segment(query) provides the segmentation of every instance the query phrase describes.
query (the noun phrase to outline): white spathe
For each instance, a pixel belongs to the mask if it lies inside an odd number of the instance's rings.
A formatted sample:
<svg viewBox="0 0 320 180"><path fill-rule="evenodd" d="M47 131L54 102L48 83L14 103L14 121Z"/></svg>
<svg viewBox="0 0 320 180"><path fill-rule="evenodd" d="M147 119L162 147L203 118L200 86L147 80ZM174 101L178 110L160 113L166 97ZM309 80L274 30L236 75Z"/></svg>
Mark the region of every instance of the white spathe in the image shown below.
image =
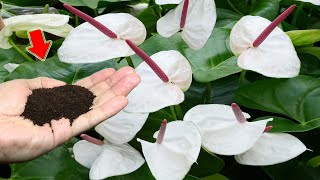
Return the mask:
<svg viewBox="0 0 320 180"><path fill-rule="evenodd" d="M192 80L192 70L190 65L188 61L181 53L177 51L172 50L170 51L162 51L155 54L151 56L154 61L164 72L169 78L169 82L166 83L161 80L149 66L146 62L142 62L136 69L137 74L139 74L141 78L141 82L128 96L129 103L126 108L126 111L131 112L140 112L144 113L149 112L154 112L166 107L179 104L184 101L184 92L190 87Z"/></svg>
<svg viewBox="0 0 320 180"><path fill-rule="evenodd" d="M112 117L104 121L95 127L96 132L97 132L110 142L116 144L122 144L131 141L144 125L148 117L149 113L130 113L123 110L119 112L119 113Z"/></svg>
<svg viewBox="0 0 320 180"><path fill-rule="evenodd" d="M199 155L201 147L201 137L199 132L197 128L194 124L190 122L178 121L174 121L167 124L166 130L162 144L152 143L139 139L138 140L141 144L143 153L150 170L155 178L158 180L180 180L184 178L189 171L193 163L195 163ZM154 135L155 138L157 136L158 132L157 131Z"/></svg>
<svg viewBox="0 0 320 180"><path fill-rule="evenodd" d="M273 119L268 119L259 121L251 122L246 122L242 123L238 122L230 106L218 104L211 104L209 105L199 105L194 107L188 111L184 117L184 121L191 121L198 127L201 134L202 140L202 145L207 151L222 155L233 155L240 154L246 151L252 147L260 137L263 133L267 123ZM250 114L244 113L245 118L250 118Z"/></svg>
<svg viewBox="0 0 320 180"><path fill-rule="evenodd" d="M315 5L319 5L318 6L320 5L320 0L295 0L298 1L307 2L311 3Z"/></svg>
<svg viewBox="0 0 320 180"><path fill-rule="evenodd" d="M291 40L287 34L283 32L280 28L276 27L260 46L256 47L253 47L253 43L255 40L264 30L271 22L264 18L257 16L244 16L236 23L231 32L230 37L230 46L233 53L237 56L239 56L237 62L238 66L246 70L251 70L259 73L263 75L268 77L281 78L289 78L294 77L298 75L300 70L300 61Z"/></svg>
<svg viewBox="0 0 320 180"><path fill-rule="evenodd" d="M189 0L188 13L187 11L186 22L181 34L182 39L187 43L189 47L195 50L201 49L204 46L211 35L217 19L215 3L214 0ZM158 20L157 25L157 32L162 36L166 38L170 37L181 30L180 26L181 16L184 2L181 2L175 9L171 10L164 16Z"/></svg>
<svg viewBox="0 0 320 180"><path fill-rule="evenodd" d="M155 3L159 5L172 4L178 4L184 0L155 0Z"/></svg>
<svg viewBox="0 0 320 180"><path fill-rule="evenodd" d="M62 37L66 37L73 28L73 27L68 24L69 18L70 17L66 15L54 14L37 14L33 15L21 15L8 18L4 20L5 27L0 31L0 48L7 49L8 49L12 47L9 42L9 37L14 33L12 32L23 31L27 31L41 28L44 32L46 32Z"/></svg>
<svg viewBox="0 0 320 180"><path fill-rule="evenodd" d="M5 69L10 73L14 71L14 70L20 66L20 64L10 63L6 63L8 64L3 65L4 70Z"/></svg>
<svg viewBox="0 0 320 180"><path fill-rule="evenodd" d="M259 166L263 166L272 165L288 161L296 157L308 149L306 147L298 138L286 133L264 133L256 143L249 150L242 154L235 156L236 161L241 164L248 165Z"/></svg>
<svg viewBox="0 0 320 180"><path fill-rule="evenodd" d="M95 180L103 179L114 176L126 174L133 172L143 165L145 162L140 153L128 144L124 144L118 145L107 142L103 145L99 146L91 143L84 140L77 142L73 147L73 151L75 160L85 167L90 168L90 172L89 177Z"/></svg>
<svg viewBox="0 0 320 180"><path fill-rule="evenodd" d="M112 59L114 58L130 56L136 53L129 47L125 41L125 39L130 40L137 45L139 45L143 43L146 37L146 31L145 27L142 22L133 16L129 14L125 13L111 13L96 17L95 20L96 20L104 25L116 34L119 38L115 39L110 38L101 32L96 28L87 22L84 23L72 30L65 40L61 46L58 51L58 55L61 61L67 63L94 63Z"/></svg>

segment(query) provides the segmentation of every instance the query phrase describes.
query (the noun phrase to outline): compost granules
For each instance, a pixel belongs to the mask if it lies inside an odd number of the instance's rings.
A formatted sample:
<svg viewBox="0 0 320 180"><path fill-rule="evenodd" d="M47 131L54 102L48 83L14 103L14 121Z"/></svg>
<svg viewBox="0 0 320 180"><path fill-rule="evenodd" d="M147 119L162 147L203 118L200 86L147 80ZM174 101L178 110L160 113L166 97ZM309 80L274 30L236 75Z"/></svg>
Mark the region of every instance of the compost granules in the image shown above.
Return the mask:
<svg viewBox="0 0 320 180"><path fill-rule="evenodd" d="M24 112L23 112L22 116L30 120L35 124L41 126L46 123L50 124L51 120L58 120L62 118L66 118L69 119L71 124L77 118L81 115L88 112L93 104L95 96L92 92L87 89L83 87L72 85L66 85L64 86L47 89L37 89L33 90L31 95L28 97Z"/></svg>

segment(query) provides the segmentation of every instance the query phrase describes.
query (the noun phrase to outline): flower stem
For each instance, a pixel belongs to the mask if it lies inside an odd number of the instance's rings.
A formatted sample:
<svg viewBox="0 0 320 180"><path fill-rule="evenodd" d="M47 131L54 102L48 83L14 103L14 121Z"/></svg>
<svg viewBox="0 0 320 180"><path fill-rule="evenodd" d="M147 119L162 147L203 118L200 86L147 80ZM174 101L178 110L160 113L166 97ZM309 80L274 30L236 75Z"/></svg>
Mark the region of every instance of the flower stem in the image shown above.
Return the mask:
<svg viewBox="0 0 320 180"><path fill-rule="evenodd" d="M33 62L33 59L29 56L22 50L17 46L11 38L10 36L9 38L9 42L12 47L18 52L26 59L29 61Z"/></svg>
<svg viewBox="0 0 320 180"><path fill-rule="evenodd" d="M157 144L161 144L163 141L166 129L167 124L167 120L165 119L164 119L161 124L158 135L156 140Z"/></svg>
<svg viewBox="0 0 320 180"><path fill-rule="evenodd" d="M177 121L177 115L176 115L174 106L171 106L169 107L172 115L175 121L176 119Z"/></svg>
<svg viewBox="0 0 320 180"><path fill-rule="evenodd" d="M244 84L246 74L246 70L243 69L240 75L239 83L239 87L243 86Z"/></svg>
<svg viewBox="0 0 320 180"><path fill-rule="evenodd" d="M44 7L43 12L44 14L48 14L49 12L49 8L50 8L49 4L46 4Z"/></svg>
<svg viewBox="0 0 320 180"><path fill-rule="evenodd" d="M93 18L86 14L75 8L70 5L66 4L64 4L64 7L74 14L78 16L82 19L86 21L95 27L107 36L113 39L116 39L117 37L117 35L112 31L102 24Z"/></svg>
<svg viewBox="0 0 320 180"><path fill-rule="evenodd" d="M184 1L181 17L180 24L180 28L184 28L186 21L188 10L189 4L189 0L184 0Z"/></svg>
<svg viewBox="0 0 320 180"><path fill-rule="evenodd" d="M177 119L183 119L183 115L180 105L179 104L174 106L175 108L176 113L177 115Z"/></svg>
<svg viewBox="0 0 320 180"><path fill-rule="evenodd" d="M134 65L132 60L130 56L126 57L127 62L130 67L134 68Z"/></svg>
<svg viewBox="0 0 320 180"><path fill-rule="evenodd" d="M243 16L245 15L239 11L232 3L230 0L227 0L229 5L231 5L229 6L239 14Z"/></svg>
<svg viewBox="0 0 320 180"><path fill-rule="evenodd" d="M212 92L212 87L211 82L209 82L207 83L207 87L206 98L205 103L208 104L210 103Z"/></svg>
<svg viewBox="0 0 320 180"><path fill-rule="evenodd" d="M75 15L75 27L79 26L79 16Z"/></svg>
<svg viewBox="0 0 320 180"><path fill-rule="evenodd" d="M270 34L286 17L290 15L291 12L295 9L296 5L294 5L296 4L292 5L285 11L281 14L266 28L257 38L253 43L253 47L258 47Z"/></svg>
<svg viewBox="0 0 320 180"><path fill-rule="evenodd" d="M292 25L295 26L297 22L298 17L300 16L301 12L303 9L304 4L302 1L301 3L294 15L292 21Z"/></svg>

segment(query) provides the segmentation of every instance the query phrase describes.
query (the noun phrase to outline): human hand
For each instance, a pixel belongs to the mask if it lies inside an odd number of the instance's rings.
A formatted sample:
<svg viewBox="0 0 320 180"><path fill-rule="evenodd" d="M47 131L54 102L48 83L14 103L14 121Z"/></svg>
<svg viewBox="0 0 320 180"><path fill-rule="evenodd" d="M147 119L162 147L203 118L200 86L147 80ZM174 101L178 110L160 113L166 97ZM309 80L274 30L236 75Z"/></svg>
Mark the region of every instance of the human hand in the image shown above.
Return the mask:
<svg viewBox="0 0 320 180"><path fill-rule="evenodd" d="M23 79L10 81L0 84L0 163L19 162L34 159L50 151L56 147L62 144L71 138L95 126L101 122L116 114L128 104L126 96L133 88L137 86L140 81L139 77L131 67L125 67L117 71L113 69L105 69L79 81L75 85L83 86L91 91L96 97L94 100L92 110L87 113L80 116L71 125L68 119L63 118L59 120L51 120L51 127L48 123L42 126L34 125L32 121L23 118L21 115L24 111L28 96L31 94L33 89L58 87L66 84L64 82L48 78L43 77L32 79Z"/></svg>

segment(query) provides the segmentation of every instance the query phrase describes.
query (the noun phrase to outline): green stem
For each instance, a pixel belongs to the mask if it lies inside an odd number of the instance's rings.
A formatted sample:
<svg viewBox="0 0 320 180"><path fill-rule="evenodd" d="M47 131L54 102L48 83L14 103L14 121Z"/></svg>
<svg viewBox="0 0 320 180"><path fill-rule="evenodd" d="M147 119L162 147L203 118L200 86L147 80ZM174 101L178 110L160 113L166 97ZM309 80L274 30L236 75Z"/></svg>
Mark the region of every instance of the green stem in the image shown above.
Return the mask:
<svg viewBox="0 0 320 180"><path fill-rule="evenodd" d="M170 110L172 115L175 121L176 119L177 121L177 115L176 115L174 106L170 106Z"/></svg>
<svg viewBox="0 0 320 180"><path fill-rule="evenodd" d="M79 18L76 14L75 17L75 27L79 26Z"/></svg>
<svg viewBox="0 0 320 180"><path fill-rule="evenodd" d="M241 73L239 83L239 87L241 87L244 83L246 74L246 70L243 69Z"/></svg>
<svg viewBox="0 0 320 180"><path fill-rule="evenodd" d="M210 103L212 91L212 87L211 82L208 82L207 85L207 90L205 103L208 104Z"/></svg>
<svg viewBox="0 0 320 180"><path fill-rule="evenodd" d="M179 105L175 105L175 109L177 113L177 118L181 120L182 120L183 116L183 115L180 105L178 104Z"/></svg>
<svg viewBox="0 0 320 180"><path fill-rule="evenodd" d="M301 6L299 6L294 15L292 21L292 25L295 26L296 26L297 20L300 15L302 10L303 10L304 3L302 1L300 5Z"/></svg>
<svg viewBox="0 0 320 180"><path fill-rule="evenodd" d="M11 46L13 46L14 49L20 53L23 57L29 61L33 62L34 60L29 56L22 50L17 46L11 38L10 36L9 38L9 42Z"/></svg>
<svg viewBox="0 0 320 180"><path fill-rule="evenodd" d="M93 9L95 17L99 16L98 10L97 9Z"/></svg>
<svg viewBox="0 0 320 180"><path fill-rule="evenodd" d="M231 2L230 0L227 0L229 5L230 5L233 10L234 10L239 14L243 16L245 15L239 11Z"/></svg>
<svg viewBox="0 0 320 180"><path fill-rule="evenodd" d="M43 12L44 14L48 14L49 12L49 8L50 8L49 4L46 4L44 7Z"/></svg>
<svg viewBox="0 0 320 180"><path fill-rule="evenodd" d="M132 60L130 56L126 57L127 62L130 67L134 68L134 65Z"/></svg>

